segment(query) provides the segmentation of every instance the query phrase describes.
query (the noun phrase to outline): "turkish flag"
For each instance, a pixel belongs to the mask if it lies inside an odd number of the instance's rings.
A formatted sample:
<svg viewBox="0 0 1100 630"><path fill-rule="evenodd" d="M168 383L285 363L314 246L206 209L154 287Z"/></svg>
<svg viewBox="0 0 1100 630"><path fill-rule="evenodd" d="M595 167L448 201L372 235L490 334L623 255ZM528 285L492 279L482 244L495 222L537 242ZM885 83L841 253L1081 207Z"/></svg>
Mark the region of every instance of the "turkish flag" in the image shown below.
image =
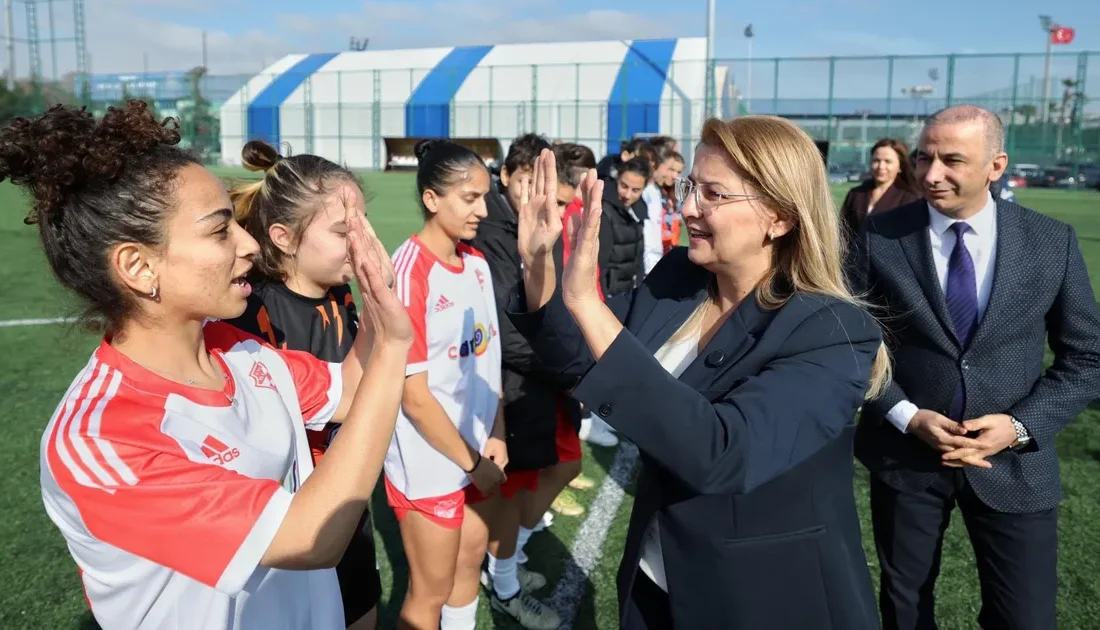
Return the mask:
<svg viewBox="0 0 1100 630"><path fill-rule="evenodd" d="M1074 28L1058 26L1051 29L1050 34L1050 43L1058 45L1072 43L1075 33Z"/></svg>

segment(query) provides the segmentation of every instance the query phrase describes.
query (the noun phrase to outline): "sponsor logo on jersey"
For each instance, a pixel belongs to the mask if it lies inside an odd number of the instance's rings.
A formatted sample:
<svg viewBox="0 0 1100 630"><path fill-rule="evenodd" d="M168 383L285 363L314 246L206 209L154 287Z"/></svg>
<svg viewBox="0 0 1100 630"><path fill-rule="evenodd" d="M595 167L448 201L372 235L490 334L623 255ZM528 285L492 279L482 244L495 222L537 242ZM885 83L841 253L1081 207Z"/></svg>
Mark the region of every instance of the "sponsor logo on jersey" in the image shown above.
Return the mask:
<svg viewBox="0 0 1100 630"><path fill-rule="evenodd" d="M490 325L488 328L483 324L479 323L474 326L474 330L470 338L462 340L461 343L451 346L448 350L448 358L455 359L465 358L471 355L477 356L481 356L488 350L490 341L494 337L498 334L494 326Z"/></svg>
<svg viewBox="0 0 1100 630"><path fill-rule="evenodd" d="M230 447L213 436L208 435L203 441L201 445L202 452L213 462L220 465L226 465L239 457L241 453L239 449Z"/></svg>
<svg viewBox="0 0 1100 630"><path fill-rule="evenodd" d="M436 303L434 307L434 312L439 313L454 306L454 303L445 296L441 294L439 299Z"/></svg>

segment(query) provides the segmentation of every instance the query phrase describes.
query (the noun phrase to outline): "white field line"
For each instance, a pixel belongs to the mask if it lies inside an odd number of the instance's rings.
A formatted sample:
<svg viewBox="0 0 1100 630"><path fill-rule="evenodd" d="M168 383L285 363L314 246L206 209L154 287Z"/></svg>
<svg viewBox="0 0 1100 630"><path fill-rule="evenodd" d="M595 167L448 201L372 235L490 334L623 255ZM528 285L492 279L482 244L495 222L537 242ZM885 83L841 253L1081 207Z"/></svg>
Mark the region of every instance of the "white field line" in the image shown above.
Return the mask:
<svg viewBox="0 0 1100 630"><path fill-rule="evenodd" d="M562 624L558 630L571 630L579 610L579 606L589 584L589 577L599 564L602 554L604 542L624 497L624 489L631 481L638 462L638 451L635 445L622 440L609 471L588 511L588 516L579 529L571 550L571 555L553 593L545 603L559 614Z"/></svg>
<svg viewBox="0 0 1100 630"><path fill-rule="evenodd" d="M0 328L7 327L36 326L45 325L75 323L78 318L67 317L62 318L21 319L13 320L6 320L0 321Z"/></svg>

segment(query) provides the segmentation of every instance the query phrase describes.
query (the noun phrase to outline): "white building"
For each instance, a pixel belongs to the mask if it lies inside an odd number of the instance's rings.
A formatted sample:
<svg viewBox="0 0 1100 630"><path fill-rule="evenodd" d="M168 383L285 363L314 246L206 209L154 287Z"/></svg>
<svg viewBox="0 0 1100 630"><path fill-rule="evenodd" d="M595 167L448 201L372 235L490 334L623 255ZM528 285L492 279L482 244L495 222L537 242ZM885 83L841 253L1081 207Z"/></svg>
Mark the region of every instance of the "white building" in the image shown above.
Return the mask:
<svg viewBox="0 0 1100 630"><path fill-rule="evenodd" d="M692 147L705 118L707 64L705 38L510 45L287 55L247 82L221 108L221 138L223 162L239 166L241 149L246 140L259 139L289 144L292 153L316 153L356 168L383 168L388 158L385 139L433 137L498 138L505 153L512 139L528 131L588 145L600 157L636 134L664 134L679 138L682 149ZM712 90L721 117L730 115L727 68L718 66Z"/></svg>

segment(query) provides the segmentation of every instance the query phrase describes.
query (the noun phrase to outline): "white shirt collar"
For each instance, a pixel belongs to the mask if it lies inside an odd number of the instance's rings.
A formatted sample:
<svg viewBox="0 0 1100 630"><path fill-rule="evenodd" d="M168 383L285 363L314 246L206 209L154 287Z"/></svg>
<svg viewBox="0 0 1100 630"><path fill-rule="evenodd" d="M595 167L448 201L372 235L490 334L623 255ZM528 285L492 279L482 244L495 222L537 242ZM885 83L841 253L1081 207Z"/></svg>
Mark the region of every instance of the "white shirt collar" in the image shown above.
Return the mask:
<svg viewBox="0 0 1100 630"><path fill-rule="evenodd" d="M978 213L965 220L973 233L984 237L990 235L994 228L996 213L996 203L990 192L986 203ZM941 213L929 204L927 208L930 216L930 227L937 235L942 236L947 229L953 224L960 221L949 217Z"/></svg>

